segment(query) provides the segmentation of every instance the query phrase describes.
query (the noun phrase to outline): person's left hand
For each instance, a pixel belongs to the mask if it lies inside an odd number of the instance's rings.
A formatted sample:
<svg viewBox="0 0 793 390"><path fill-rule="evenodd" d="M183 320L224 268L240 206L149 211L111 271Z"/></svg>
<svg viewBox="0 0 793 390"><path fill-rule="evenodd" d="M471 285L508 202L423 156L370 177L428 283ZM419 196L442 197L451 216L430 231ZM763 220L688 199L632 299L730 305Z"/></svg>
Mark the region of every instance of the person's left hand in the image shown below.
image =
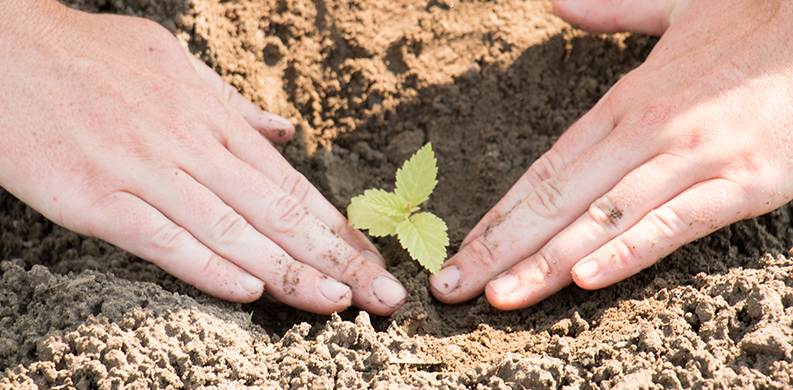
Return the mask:
<svg viewBox="0 0 793 390"><path fill-rule="evenodd" d="M664 34L644 64L621 79L587 114L572 126L528 171L462 242L461 248L430 281L433 294L444 303L464 302L485 292L491 305L509 311L534 304L573 282L586 289L602 288L637 273L683 245L738 220L767 213L793 199L793 39L793 3L781 0L758 3L735 0L661 1L556 0L554 4L557 14L587 29L602 32L625 30Z"/></svg>

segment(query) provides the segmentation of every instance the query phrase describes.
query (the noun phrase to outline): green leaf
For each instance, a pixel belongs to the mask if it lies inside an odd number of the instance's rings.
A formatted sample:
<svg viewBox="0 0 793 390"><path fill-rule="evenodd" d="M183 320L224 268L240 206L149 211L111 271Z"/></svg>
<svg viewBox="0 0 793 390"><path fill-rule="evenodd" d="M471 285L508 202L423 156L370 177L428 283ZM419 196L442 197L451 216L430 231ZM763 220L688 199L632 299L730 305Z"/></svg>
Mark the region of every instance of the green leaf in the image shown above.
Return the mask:
<svg viewBox="0 0 793 390"><path fill-rule="evenodd" d="M404 204L401 205L401 215L396 212L400 209L398 204L390 206L390 202L397 196L393 194L380 189L368 189L363 194L352 198L347 210L349 225L361 229L368 229L370 235L377 237L396 235L396 228L399 223L407 218L407 212L404 208Z"/></svg>
<svg viewBox="0 0 793 390"><path fill-rule="evenodd" d="M447 226L443 220L433 214L427 212L423 212L411 216L409 220L404 220L399 223L396 228L397 236L402 246L407 249L412 258L416 260L433 274L437 273L440 269L446 257L446 248L449 244L447 232Z"/></svg>
<svg viewBox="0 0 793 390"><path fill-rule="evenodd" d="M401 219L407 218L410 211L407 206L407 202L393 193L377 189L379 190L368 190L364 192L365 199L362 200L369 204L373 210L388 216L399 217Z"/></svg>
<svg viewBox="0 0 793 390"><path fill-rule="evenodd" d="M428 143L407 160L403 165L396 173L396 188L395 193L410 204L410 206L417 206L426 201L434 189L437 183L437 162L430 143Z"/></svg>
<svg viewBox="0 0 793 390"><path fill-rule="evenodd" d="M408 250L410 255L433 274L438 272L446 257L446 248L449 244L446 224L439 217L427 212L417 213L420 204L426 201L437 184L437 161L430 143L428 143L413 155L396 173L396 189L393 193L378 189L365 190L364 194L353 198L347 209L349 225L361 229L368 229L371 236L378 237L392 235L397 235L402 247Z"/></svg>

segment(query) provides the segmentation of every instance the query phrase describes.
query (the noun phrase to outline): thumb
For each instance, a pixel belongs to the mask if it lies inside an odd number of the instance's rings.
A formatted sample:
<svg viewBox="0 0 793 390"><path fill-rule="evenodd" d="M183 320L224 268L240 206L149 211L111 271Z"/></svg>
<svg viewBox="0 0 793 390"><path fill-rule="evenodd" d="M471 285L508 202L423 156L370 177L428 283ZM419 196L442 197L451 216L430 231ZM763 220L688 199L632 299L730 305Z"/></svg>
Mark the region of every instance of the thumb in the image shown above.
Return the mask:
<svg viewBox="0 0 793 390"><path fill-rule="evenodd" d="M227 83L213 70L204 63L189 53L187 54L200 77L221 95L225 102L237 110L253 128L257 130L269 140L276 144L283 144L291 139L295 131L294 125L288 120L280 116L265 111L240 94L236 88Z"/></svg>
<svg viewBox="0 0 793 390"><path fill-rule="evenodd" d="M661 35L688 7L693 0L657 0L653 1L639 0L552 0L554 13L571 24L593 33L630 32L653 35Z"/></svg>

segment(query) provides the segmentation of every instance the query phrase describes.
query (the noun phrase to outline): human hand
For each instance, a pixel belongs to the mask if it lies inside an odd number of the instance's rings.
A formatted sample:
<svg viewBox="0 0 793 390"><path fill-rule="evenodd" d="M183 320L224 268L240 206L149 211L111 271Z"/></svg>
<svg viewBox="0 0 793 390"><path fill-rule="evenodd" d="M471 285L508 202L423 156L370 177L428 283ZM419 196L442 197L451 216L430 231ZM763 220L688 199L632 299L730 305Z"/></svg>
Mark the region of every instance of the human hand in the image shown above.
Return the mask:
<svg viewBox="0 0 793 390"><path fill-rule="evenodd" d="M385 269L377 250L361 232L347 227L347 220L297 171L293 170L269 141L282 144L292 136L295 127L285 119L265 112L239 94L208 67L185 52L172 35L155 23L125 16L91 15L71 10L51 0L19 0L0 3L0 73L0 132L0 185L56 223L77 232L101 238L154 263L166 271L208 293L227 300L246 302L259 298L263 289L283 303L318 313L342 311L351 304L379 315L390 315L405 300L406 290Z"/></svg>
<svg viewBox="0 0 793 390"><path fill-rule="evenodd" d="M556 0L554 12L574 23L599 32L626 30L664 34L643 65L626 75L543 155L467 236L458 251L430 281L433 294L446 304L468 300L484 292L492 305L505 311L530 306L573 282L586 289L602 288L639 272L683 245L738 220L767 213L793 199L793 82L793 3L784 1L752 2L733 0L659 1Z"/></svg>

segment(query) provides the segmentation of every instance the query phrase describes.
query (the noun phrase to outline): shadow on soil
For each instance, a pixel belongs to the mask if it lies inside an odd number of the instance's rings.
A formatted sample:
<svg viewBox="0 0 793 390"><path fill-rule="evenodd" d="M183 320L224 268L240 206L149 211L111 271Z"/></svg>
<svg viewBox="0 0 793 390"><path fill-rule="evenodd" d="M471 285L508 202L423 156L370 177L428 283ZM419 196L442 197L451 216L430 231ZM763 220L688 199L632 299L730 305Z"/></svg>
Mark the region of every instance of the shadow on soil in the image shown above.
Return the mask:
<svg viewBox="0 0 793 390"><path fill-rule="evenodd" d="M621 76L640 64L656 40L638 36L618 40L610 37L557 35L522 52L514 63L507 67L481 59L473 67L449 84L420 89L417 98L392 110L379 110L354 131L335 140L333 151L321 149L309 158L299 136L285 156L343 212L350 197L372 187L391 188L396 167L425 142L432 142L439 160L439 184L427 208L445 219L450 228L452 255L468 231L570 124L587 111ZM730 226L678 250L658 264L617 285L593 293L570 286L535 307L503 313L490 307L483 297L458 305L443 305L433 299L426 288L428 274L414 263L392 238L382 238L375 241L389 262L389 269L409 288L411 300L391 318L373 318L373 325L381 331L395 322L411 334L424 333L440 337L469 332L484 324L497 329L542 330L575 313L590 324L597 323L602 313L623 301L650 297L664 287L691 283L696 273L723 273L734 267L751 266L748 260L766 252L786 253L793 238L789 225L790 205L770 214ZM177 280L151 264L96 239L84 237L56 226L3 190L0 194L2 241L1 259L21 259L26 270L39 263L60 274L93 270L132 281L152 282L170 291L191 296L199 301L256 313L252 319L269 333L281 335L298 323L324 324L329 317L302 312L265 298L248 305L232 305L218 301ZM394 72L406 71L400 56L406 50L421 50L403 39L388 50L389 69ZM358 310L352 309L340 314L344 320L354 320ZM371 98L368 104L377 105L377 98Z"/></svg>

